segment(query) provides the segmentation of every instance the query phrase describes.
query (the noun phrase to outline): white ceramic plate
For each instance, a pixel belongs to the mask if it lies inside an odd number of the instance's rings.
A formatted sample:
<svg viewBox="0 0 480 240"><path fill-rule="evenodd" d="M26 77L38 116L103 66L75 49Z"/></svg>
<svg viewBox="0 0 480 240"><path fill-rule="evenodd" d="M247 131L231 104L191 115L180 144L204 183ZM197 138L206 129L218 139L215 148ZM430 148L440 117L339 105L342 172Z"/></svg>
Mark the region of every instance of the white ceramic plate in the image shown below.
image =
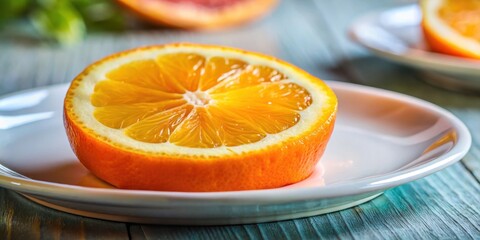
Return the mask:
<svg viewBox="0 0 480 240"><path fill-rule="evenodd" d="M448 88L463 89L475 89L480 90L480 61L457 57L431 52L429 51L424 42L420 25L422 15L421 11L417 5L409 5L387 10L370 13L354 21L351 26L349 32L351 39L365 47L375 54L386 59L421 69L428 70L428 76L424 79L437 85Z"/></svg>
<svg viewBox="0 0 480 240"><path fill-rule="evenodd" d="M345 83L329 82L339 98L338 120L330 143L315 172L309 179L293 185L275 189L247 191L199 193L123 190L114 188L92 176L77 160L69 147L62 121L62 103L68 85L61 85L25 91L0 98L0 164L0 186L19 192L34 201L52 208L79 215L112 220L146 223L173 224L233 224L271 221L310 216L343 209L359 204L374 198L387 189L431 174L461 159L469 149L471 142L470 134L462 122L445 110L427 102L397 93Z"/></svg>

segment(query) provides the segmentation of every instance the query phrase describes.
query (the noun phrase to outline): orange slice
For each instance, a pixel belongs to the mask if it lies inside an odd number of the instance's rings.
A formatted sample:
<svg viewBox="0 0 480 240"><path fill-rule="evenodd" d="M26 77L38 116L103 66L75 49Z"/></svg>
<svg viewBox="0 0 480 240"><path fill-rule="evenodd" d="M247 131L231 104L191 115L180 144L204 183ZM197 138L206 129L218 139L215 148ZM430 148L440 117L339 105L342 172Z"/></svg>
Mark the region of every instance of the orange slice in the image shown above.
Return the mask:
<svg viewBox="0 0 480 240"><path fill-rule="evenodd" d="M278 0L182 0L117 0L119 3L139 16L155 24L192 29L210 29L219 28L236 25L257 19L268 12L276 5Z"/></svg>
<svg viewBox="0 0 480 240"><path fill-rule="evenodd" d="M425 40L432 50L438 52L463 57L480 59L480 1L476 0L422 0L421 4L423 15L422 27L424 32Z"/></svg>
<svg viewBox="0 0 480 240"><path fill-rule="evenodd" d="M320 80L291 65L268 56L229 48L191 44L172 44L135 49L110 56L90 66L74 79L66 95L64 106L64 116L66 131L72 147L79 159L94 175L119 188L178 191L218 191L275 188L300 181L309 176L323 153L333 129L336 114L337 100L331 89Z"/></svg>

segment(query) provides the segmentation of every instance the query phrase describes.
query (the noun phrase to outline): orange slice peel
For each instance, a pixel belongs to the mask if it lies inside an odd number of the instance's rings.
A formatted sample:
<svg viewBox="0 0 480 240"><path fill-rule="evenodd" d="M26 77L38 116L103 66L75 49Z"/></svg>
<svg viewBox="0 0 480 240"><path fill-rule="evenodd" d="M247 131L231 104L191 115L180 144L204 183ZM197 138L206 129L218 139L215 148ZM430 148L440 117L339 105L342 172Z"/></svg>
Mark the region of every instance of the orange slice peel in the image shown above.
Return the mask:
<svg viewBox="0 0 480 240"><path fill-rule="evenodd" d="M422 25L425 41L433 51L450 55L468 58L480 59L480 2L475 0L420 0L423 16Z"/></svg>
<svg viewBox="0 0 480 240"><path fill-rule="evenodd" d="M242 24L259 18L269 12L277 4L278 0L239 0L217 1L173 0L116 0L123 6L142 18L154 24L191 29L217 29Z"/></svg>
<svg viewBox="0 0 480 240"><path fill-rule="evenodd" d="M231 48L192 44L171 44L134 49L113 55L91 65L73 80L65 98L64 111L64 123L71 146L78 158L94 175L119 188L171 191L224 191L275 188L303 180L311 174L325 149L333 129L336 115L337 101L333 91L322 81L287 63L272 57Z"/></svg>

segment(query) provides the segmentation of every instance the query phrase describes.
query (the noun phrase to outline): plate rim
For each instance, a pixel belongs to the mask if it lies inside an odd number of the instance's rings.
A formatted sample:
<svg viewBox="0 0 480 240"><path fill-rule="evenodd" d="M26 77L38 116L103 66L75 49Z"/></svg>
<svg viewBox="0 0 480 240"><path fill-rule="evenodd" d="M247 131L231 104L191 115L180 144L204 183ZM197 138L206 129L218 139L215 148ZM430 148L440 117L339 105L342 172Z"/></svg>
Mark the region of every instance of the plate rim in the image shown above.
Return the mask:
<svg viewBox="0 0 480 240"><path fill-rule="evenodd" d="M471 134L463 122L447 110L427 101L408 95L388 90L350 83L331 81L324 81L334 89L347 91L393 99L428 110L447 120L457 132L457 143L446 153L441 155L426 163L396 172L345 183L337 183L327 186L306 187L286 189L279 188L273 189L218 192L173 192L138 190L108 189L78 186L31 179L26 179L0 174L0 186L16 191L37 196L80 202L123 206L141 202L143 206L163 206L167 203L172 204L195 206L196 205L211 205L213 200L215 204L234 205L263 204L279 204L292 202L350 196L384 190L394 187L419 179L436 172L458 161L466 155L471 145ZM47 86L25 90L1 96L0 99L21 93L46 89L52 91L56 88L68 88L68 83Z"/></svg>
<svg viewBox="0 0 480 240"><path fill-rule="evenodd" d="M399 10L403 8L407 9L410 8L420 11L418 4L408 4L369 12L353 20L351 24L348 26L347 34L351 40L367 49L376 55L385 59L417 68L433 70L445 73L451 73L463 75L475 75L479 76L480 60L457 57L429 51L427 49L413 48L407 45L405 51L398 53L381 48L362 40L358 33L359 29L364 26L377 26L374 22L381 14L385 14L389 11ZM418 23L415 27L420 28ZM400 38L396 38L403 42Z"/></svg>

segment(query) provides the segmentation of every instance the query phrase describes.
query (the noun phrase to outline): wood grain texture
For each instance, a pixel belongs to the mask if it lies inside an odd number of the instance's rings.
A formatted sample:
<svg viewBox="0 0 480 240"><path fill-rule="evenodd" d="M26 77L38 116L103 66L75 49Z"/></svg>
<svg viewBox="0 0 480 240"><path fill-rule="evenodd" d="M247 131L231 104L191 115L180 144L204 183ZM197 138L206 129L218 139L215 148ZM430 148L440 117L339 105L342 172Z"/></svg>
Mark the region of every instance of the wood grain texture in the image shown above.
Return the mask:
<svg viewBox="0 0 480 240"><path fill-rule="evenodd" d="M472 149L462 161L433 175L387 191L381 196L369 202L347 210L324 215L287 221L269 223L231 226L196 227L180 227L116 223L74 216L34 204L16 193L0 188L0 239L187 239L420 239L480 239L480 96L463 94L444 90L426 84L421 72L376 58L347 39L346 30L353 19L369 11L412 2L403 0L387 1L369 0L359 1L349 0L327 1L315 0L293 1L285 0L272 15L256 23L230 30L215 32L190 32L178 30L167 30L133 31L115 35L109 34L92 35L75 47L63 48L39 45L31 42L15 39L3 39L0 43L0 95L24 89L69 81L90 63L115 52L139 46L180 41L227 45L270 54L295 64L320 78L352 82L400 92L432 102L449 110L463 120L472 132L473 142Z"/></svg>
<svg viewBox="0 0 480 240"><path fill-rule="evenodd" d="M19 194L0 188L0 239L95 239L128 239L128 230L124 223L116 223L104 221L81 217L53 210L36 204L28 200Z"/></svg>

